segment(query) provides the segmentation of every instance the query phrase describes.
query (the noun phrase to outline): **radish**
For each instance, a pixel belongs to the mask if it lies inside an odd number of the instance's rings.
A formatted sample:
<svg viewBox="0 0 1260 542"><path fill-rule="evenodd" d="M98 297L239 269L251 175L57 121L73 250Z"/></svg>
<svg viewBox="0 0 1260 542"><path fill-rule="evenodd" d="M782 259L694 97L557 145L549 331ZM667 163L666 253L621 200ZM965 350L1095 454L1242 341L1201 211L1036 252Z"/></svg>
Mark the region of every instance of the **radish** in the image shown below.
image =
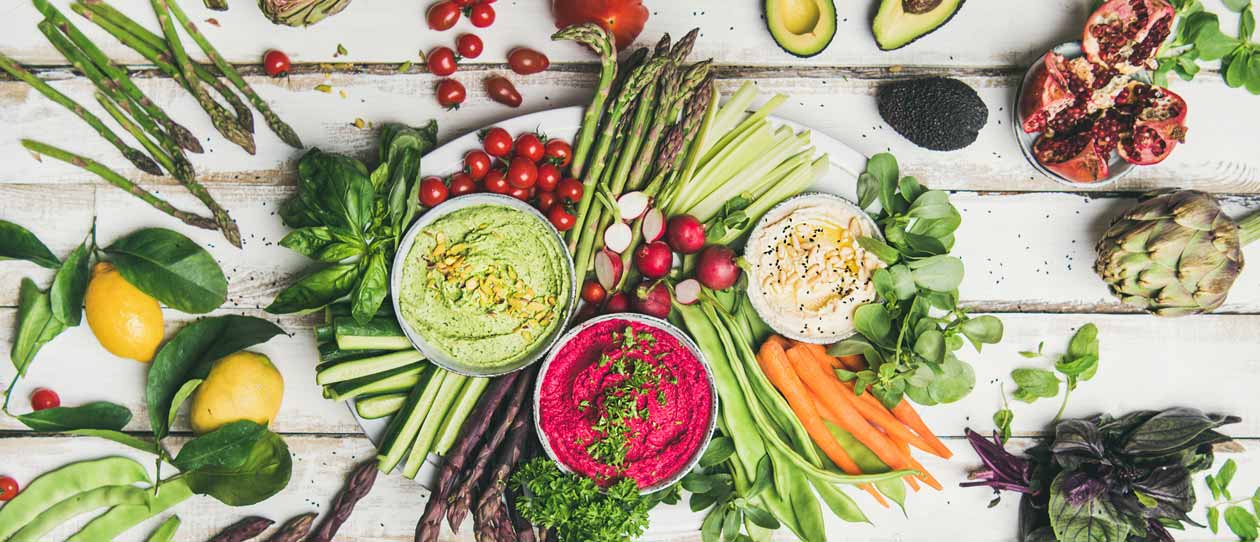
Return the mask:
<svg viewBox="0 0 1260 542"><path fill-rule="evenodd" d="M632 221L643 215L650 203L649 197L643 192L639 191L633 191L622 195L617 201L620 216L623 221Z"/></svg>
<svg viewBox="0 0 1260 542"><path fill-rule="evenodd" d="M605 313L609 313L628 312L630 303L629 298L625 293L619 292L609 297L604 308Z"/></svg>
<svg viewBox="0 0 1260 542"><path fill-rule="evenodd" d="M702 286L696 279L687 279L677 284L674 289L675 297L680 304L686 305L690 305L698 301Z"/></svg>
<svg viewBox="0 0 1260 542"><path fill-rule="evenodd" d="M637 312L663 319L668 317L671 309L671 297L668 287L662 282L653 283L646 281L637 289L634 299L634 308Z"/></svg>
<svg viewBox="0 0 1260 542"><path fill-rule="evenodd" d="M658 208L654 208L647 211L642 220L641 229L645 242L649 243L657 241L665 234L665 219L663 214Z"/></svg>
<svg viewBox="0 0 1260 542"><path fill-rule="evenodd" d="M633 235L630 226L622 222L618 222L609 226L604 233L604 242L605 248L619 254L625 251L629 246L632 240Z"/></svg>
<svg viewBox="0 0 1260 542"><path fill-rule="evenodd" d="M728 247L719 245L712 245L701 252L698 258L696 276L700 283L709 288L716 290L723 290L736 284L742 271L737 265L734 251Z"/></svg>
<svg viewBox="0 0 1260 542"><path fill-rule="evenodd" d="M623 271L623 264L620 256L609 250L602 250L595 255L594 260L594 267L596 275L600 285L606 290L611 290L620 282Z"/></svg>
<svg viewBox="0 0 1260 542"><path fill-rule="evenodd" d="M673 253L664 242L657 241L640 246L634 253L634 263L640 274L649 279L657 279L667 275L673 263Z"/></svg>
<svg viewBox="0 0 1260 542"><path fill-rule="evenodd" d="M671 218L666 229L667 240L670 247L680 254L693 254L700 251L704 247L705 239L705 229L703 224L693 216L684 214Z"/></svg>

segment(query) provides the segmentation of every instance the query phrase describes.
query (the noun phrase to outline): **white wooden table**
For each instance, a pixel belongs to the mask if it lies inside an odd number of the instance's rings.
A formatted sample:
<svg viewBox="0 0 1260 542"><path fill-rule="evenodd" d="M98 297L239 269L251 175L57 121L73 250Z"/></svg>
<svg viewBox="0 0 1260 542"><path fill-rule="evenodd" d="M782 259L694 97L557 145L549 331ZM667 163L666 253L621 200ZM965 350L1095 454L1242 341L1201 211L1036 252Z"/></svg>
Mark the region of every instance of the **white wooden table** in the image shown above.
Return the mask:
<svg viewBox="0 0 1260 542"><path fill-rule="evenodd" d="M1255 394L1260 377L1260 270L1244 271L1227 304L1214 315L1173 320L1134 314L1111 298L1092 270L1094 242L1113 215L1148 188L1189 187L1220 193L1231 213L1260 208L1260 98L1226 87L1215 71L1174 87L1190 102L1189 141L1159 167L1143 168L1103 192L1067 191L1026 164L1010 132L1010 104L1022 69L1049 47L1077 37L1091 0L971 0L946 28L900 51L880 52L868 31L874 0L838 2L842 15L836 39L823 54L805 61L788 55L773 45L757 0L647 0L652 16L640 43L702 27L695 58L713 57L724 90L751 78L763 89L793 96L777 114L823 131L864 153L894 151L906 171L933 187L951 189L964 218L956 250L969 270L962 289L966 304L979 312L999 313L1006 323L1006 340L976 357L978 388L958 404L923 410L926 419L958 453L952 462L925 461L947 488L910 496L907 518L863 501L876 526L830 523L833 540L1012 542L1016 528L1015 498L987 510L988 491L955 487L977 462L960 436L965 426L987 431L1000 400L999 385L1014 367L1051 363L1017 356L1045 339L1049 351L1063 348L1075 327L1093 321L1102 329L1102 367L1097 378L1075 392L1068 415L1185 405L1240 415L1245 421L1226 430L1252 449L1240 456L1236 486L1250 491L1260 479L1260 404ZM236 0L230 12L210 14L195 0L181 1L195 21L215 17L221 26L200 26L234 64L256 64L266 48L285 49L300 66L289 79L271 80L249 66L250 81L311 147L369 157L375 152L377 132L352 126L353 121L418 123L438 118L443 140L522 113L587 102L595 78L591 54L575 45L548 41L552 26L546 0L500 0L497 25L482 32L487 52L455 75L469 88L469 101L459 112L443 112L432 95L436 79L419 68L401 75L396 66L439 44L450 44L459 32L473 29L465 20L454 32L434 33L423 25L424 0L359 0L337 17L303 31L270 25L250 0ZM286 231L274 210L292 191L294 161L301 153L284 145L260 124L255 157L219 138L190 95L167 79L143 73L138 84L177 120L202 137L207 153L193 158L202 178L239 221L246 247L234 250L214 232L192 231L82 171L53 161L38 162L17 144L20 136L41 139L99 159L188 209L199 206L172 180L140 175L80 121L19 81L0 79L0 217L28 226L60 255L80 241L95 215L102 244L144 225L176 228L210 247L232 284L223 313L258 314L305 259L275 244ZM303 512L326 509L351 465L374 452L343 404L323 400L313 378L315 352L310 319L280 318L293 337L274 340L259 349L275 359L287 381L286 398L274 429L285 434L296 460L289 489L263 504L235 510L208 498L195 498L175 509L184 521L179 540L202 540L248 513L283 520ZM991 110L988 124L972 147L948 154L917 149L883 124L876 111L873 92L884 80L924 74L956 76L976 88ZM83 325L46 346L14 400L20 412L32 387L53 386L68 405L100 399L126 404L136 415L128 430L148 431L142 391L146 366L110 356ZM11 419L0 419L0 472L23 481L72 461L134 451L100 440L31 433ZM72 73L36 29L37 12L23 0L9 0L0 7L0 51L39 69L57 88L93 107L91 82ZM426 492L401 477L383 477L343 530L342 540L411 540ZM526 102L516 111L487 100L479 83L487 74L507 70L501 62L511 46L538 47L553 60L548 73L514 79ZM29 264L3 261L0 265L0 353L10 350L20 278L51 279L50 273ZM698 540L697 520L678 510L662 513L648 540ZM1016 442L1024 445L1050 420L1058 404L1016 405ZM114 59L143 68L142 59L85 21L80 26ZM121 10L156 29L148 1L113 0ZM1180 540L1213 540L1207 530L1189 530ZM127 532L125 540L143 540L154 523ZM189 319L170 311L168 332ZM0 383L14 377L12 365L2 362ZM1219 0L1206 0L1211 10L1226 13ZM332 94L313 90L320 83L333 86ZM1235 28L1232 16L1223 16L1222 28ZM350 54L333 57L340 42Z"/></svg>

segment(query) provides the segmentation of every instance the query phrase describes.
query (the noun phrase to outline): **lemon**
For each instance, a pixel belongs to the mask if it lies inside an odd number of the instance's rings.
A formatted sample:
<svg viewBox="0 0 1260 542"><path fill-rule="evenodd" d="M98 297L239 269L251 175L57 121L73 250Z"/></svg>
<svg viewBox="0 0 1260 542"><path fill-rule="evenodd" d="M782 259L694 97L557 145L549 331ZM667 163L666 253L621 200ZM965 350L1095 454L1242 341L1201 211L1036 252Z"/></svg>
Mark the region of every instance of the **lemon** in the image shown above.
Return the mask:
<svg viewBox="0 0 1260 542"><path fill-rule="evenodd" d="M264 425L275 419L280 408L284 389L283 377L271 362L267 356L252 352L237 352L215 362L208 375L194 393L191 403L190 422L195 433L204 434L234 421L249 420Z"/></svg>
<svg viewBox="0 0 1260 542"><path fill-rule="evenodd" d="M141 291L127 281L111 263L99 262L93 269L92 276L85 294L85 314L89 326L102 346L114 355L147 363L152 360L163 337L164 329L164 318L157 300Z"/></svg>

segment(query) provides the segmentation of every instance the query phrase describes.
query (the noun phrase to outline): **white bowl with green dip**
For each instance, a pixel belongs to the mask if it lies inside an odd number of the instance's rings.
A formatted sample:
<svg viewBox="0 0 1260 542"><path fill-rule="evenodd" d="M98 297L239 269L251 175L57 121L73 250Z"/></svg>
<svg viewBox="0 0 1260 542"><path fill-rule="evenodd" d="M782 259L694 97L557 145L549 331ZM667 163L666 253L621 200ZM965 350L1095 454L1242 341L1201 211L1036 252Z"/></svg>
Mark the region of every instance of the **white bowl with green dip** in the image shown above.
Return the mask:
<svg viewBox="0 0 1260 542"><path fill-rule="evenodd" d="M391 272L391 290L395 312L405 334L416 348L436 365L459 374L482 377L496 376L516 371L541 359L566 328L577 298L573 263L562 237L541 213L526 203L504 195L475 194L454 198L424 213L403 237Z"/></svg>

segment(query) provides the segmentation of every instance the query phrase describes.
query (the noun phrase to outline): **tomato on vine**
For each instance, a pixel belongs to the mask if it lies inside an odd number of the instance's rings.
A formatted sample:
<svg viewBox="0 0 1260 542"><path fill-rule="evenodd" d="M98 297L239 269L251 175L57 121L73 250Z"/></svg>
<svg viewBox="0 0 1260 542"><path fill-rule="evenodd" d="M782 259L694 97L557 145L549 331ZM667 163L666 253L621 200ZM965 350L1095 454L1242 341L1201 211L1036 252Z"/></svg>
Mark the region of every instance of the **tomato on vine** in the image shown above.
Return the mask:
<svg viewBox="0 0 1260 542"><path fill-rule="evenodd" d="M575 203L579 202L582 198L584 194L584 188L581 182L573 178L567 178L560 181L555 191L556 195L562 201L567 201Z"/></svg>
<svg viewBox="0 0 1260 542"><path fill-rule="evenodd" d="M541 138L537 134L528 132L520 135L515 139L514 150L515 156L523 157L533 162L538 162L542 160L544 156L544 145Z"/></svg>
<svg viewBox="0 0 1260 542"><path fill-rule="evenodd" d="M485 131L482 137L482 141L485 152L491 156L501 158L508 156L512 150L513 141L509 133L501 128L495 127Z"/></svg>
<svg viewBox="0 0 1260 542"><path fill-rule="evenodd" d="M562 202L558 202L550 208L547 214L548 219L557 230L563 232L570 230L574 227L576 218L566 207Z"/></svg>
<svg viewBox="0 0 1260 542"><path fill-rule="evenodd" d="M553 163L562 168L568 166L572 159L572 148L568 142L558 139L551 139L546 142L544 153L546 158Z"/></svg>

